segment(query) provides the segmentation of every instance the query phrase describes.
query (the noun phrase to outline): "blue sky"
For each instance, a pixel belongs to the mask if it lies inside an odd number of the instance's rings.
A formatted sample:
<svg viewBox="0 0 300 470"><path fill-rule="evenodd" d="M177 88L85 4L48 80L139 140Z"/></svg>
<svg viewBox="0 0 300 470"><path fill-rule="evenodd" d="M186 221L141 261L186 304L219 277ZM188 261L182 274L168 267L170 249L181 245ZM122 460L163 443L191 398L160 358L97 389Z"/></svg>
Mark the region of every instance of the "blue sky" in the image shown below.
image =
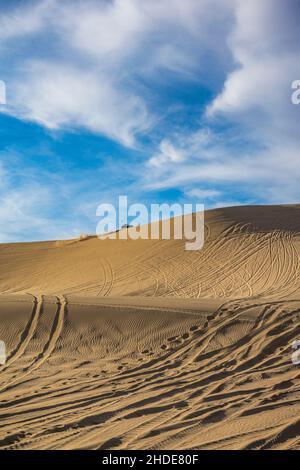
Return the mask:
<svg viewBox="0 0 300 470"><path fill-rule="evenodd" d="M0 78L6 82L8 103L0 106L0 242L74 237L81 233L94 233L97 225L96 209L99 203L116 203L119 195L127 194L130 202L183 202L204 203L206 208L243 204L271 204L299 202L300 107L291 104L291 82L300 78L300 34L299 30L300 10L298 0L253 0L249 3L242 0L66 0L22 0L0 1Z"/></svg>

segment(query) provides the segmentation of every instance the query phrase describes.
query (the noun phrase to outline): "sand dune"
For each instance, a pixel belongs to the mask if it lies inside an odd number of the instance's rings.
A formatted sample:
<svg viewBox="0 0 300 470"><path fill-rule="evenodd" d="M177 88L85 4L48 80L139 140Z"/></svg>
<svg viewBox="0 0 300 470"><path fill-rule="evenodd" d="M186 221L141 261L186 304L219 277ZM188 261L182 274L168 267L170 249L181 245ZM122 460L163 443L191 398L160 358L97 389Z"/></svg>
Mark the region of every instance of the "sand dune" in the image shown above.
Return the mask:
<svg viewBox="0 0 300 470"><path fill-rule="evenodd" d="M92 237L81 240L0 245L0 340L6 341L7 363L0 367L0 448L13 449L275 449L300 448L300 366L292 363L293 341L300 339L300 205L288 206L253 206L207 211L205 218L205 244L201 251L184 251L184 240L102 240Z"/></svg>

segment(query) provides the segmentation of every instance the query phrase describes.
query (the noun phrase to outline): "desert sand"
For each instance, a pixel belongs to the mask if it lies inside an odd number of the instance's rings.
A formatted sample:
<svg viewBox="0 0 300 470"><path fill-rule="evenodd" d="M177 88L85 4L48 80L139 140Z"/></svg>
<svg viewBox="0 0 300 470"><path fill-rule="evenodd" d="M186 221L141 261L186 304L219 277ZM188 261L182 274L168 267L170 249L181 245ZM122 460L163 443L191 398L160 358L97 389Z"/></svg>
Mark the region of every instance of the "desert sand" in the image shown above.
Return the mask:
<svg viewBox="0 0 300 470"><path fill-rule="evenodd" d="M292 362L293 342L300 339L300 205L282 206L249 206L211 210L205 213L205 245L200 251L184 251L185 240L100 240L95 237L75 240L0 245L0 339L6 343L7 362L0 367L0 449L300 449L300 366Z"/></svg>

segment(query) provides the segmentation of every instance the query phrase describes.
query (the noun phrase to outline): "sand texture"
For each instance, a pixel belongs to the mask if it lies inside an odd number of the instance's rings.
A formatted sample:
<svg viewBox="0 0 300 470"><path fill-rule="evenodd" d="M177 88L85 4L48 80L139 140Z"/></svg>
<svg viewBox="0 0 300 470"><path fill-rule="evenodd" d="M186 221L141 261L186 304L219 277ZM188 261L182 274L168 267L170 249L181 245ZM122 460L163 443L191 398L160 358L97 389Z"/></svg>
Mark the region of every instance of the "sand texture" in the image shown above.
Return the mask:
<svg viewBox="0 0 300 470"><path fill-rule="evenodd" d="M185 251L184 240L99 240L95 237L75 240L0 245L0 339L6 344L7 362L0 367L0 449L300 449L300 366L292 362L293 342L300 339L300 205L287 206L250 206L207 211L205 217L205 244L201 251Z"/></svg>

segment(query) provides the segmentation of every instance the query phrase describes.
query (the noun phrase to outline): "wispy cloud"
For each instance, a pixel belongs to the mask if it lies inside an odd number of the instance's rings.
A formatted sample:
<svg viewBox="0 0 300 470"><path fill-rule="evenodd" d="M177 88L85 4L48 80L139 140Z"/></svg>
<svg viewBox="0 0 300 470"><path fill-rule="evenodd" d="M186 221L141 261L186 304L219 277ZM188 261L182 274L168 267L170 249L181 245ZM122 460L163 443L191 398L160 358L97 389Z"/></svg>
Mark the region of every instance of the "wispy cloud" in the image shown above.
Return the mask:
<svg viewBox="0 0 300 470"><path fill-rule="evenodd" d="M146 129L150 122L147 111L141 99L115 86L112 80L104 74L100 77L92 71L87 72L81 69L68 67L61 64L40 61L38 62L29 62L23 70L22 80L12 80L14 97L11 104L7 106L6 112L26 120L32 120L52 130L74 128L84 128L96 133L101 133L126 145L132 145L135 133Z"/></svg>
<svg viewBox="0 0 300 470"><path fill-rule="evenodd" d="M188 197L197 199L201 200L206 199L213 199L221 195L223 193L222 192L217 190L211 189L205 189L196 188L189 190L185 193Z"/></svg>
<svg viewBox="0 0 300 470"><path fill-rule="evenodd" d="M43 0L37 4L30 1L2 12L0 19L0 47L4 60L9 91L9 100L6 112L23 119L34 121L51 129L85 128L93 132L103 134L128 146L133 146L137 135L150 128L156 120L156 111L146 97L140 81L144 79L151 80L162 67L175 73L184 74L198 71L199 60L210 50L220 58L222 51L211 42L213 35L208 27L216 22L212 15L212 3L219 9L218 22L223 32L229 11L222 0L196 2L187 0L183 3L178 0L144 0L85 1L76 0L61 2L57 0Z"/></svg>
<svg viewBox="0 0 300 470"><path fill-rule="evenodd" d="M292 0L288 0L283 7L282 2L274 0L244 2L243 0L235 0L234 5L235 24L228 36L228 44L236 64L234 69L229 71L222 90L208 105L199 131L201 136L203 132L203 124L208 131L206 141L193 142L198 133L186 131L169 137L170 145L174 146L174 152L185 148L185 160L179 162L176 168L165 160L163 166L156 165L157 169L155 177L147 183L154 189L200 184L209 182L213 187L231 183L234 188L267 202L289 202L299 199L297 185L300 175L299 153L300 143L299 123L300 116L299 107L291 105L291 82L300 75L300 56L299 52L300 34L297 26L300 16L299 2Z"/></svg>
<svg viewBox="0 0 300 470"><path fill-rule="evenodd" d="M300 107L291 104L291 82L300 78L299 29L300 8L296 0L260 0L198 0L42 0L38 2L26 0L0 3L0 78L7 82L7 107L1 107L1 113L17 119L29 128L32 122L47 130L49 142L84 133L99 139L99 145L105 147L107 139L118 144L112 153L100 159L90 151L82 158L74 142L72 168L66 165L59 176L54 169L38 173L39 161L28 163L29 150L24 148L22 137L15 144L21 156L16 171L11 160L0 158L1 239L44 238L73 234L81 228L96 226L95 209L100 201L109 202L124 189L138 200L165 197L184 197L202 199L211 207L248 201L261 202L291 202L299 199ZM0 150L7 150L5 142L6 129L2 129ZM65 148L62 142L59 157L63 162ZM11 178L17 170L19 178ZM21 180L25 172L27 181Z"/></svg>

